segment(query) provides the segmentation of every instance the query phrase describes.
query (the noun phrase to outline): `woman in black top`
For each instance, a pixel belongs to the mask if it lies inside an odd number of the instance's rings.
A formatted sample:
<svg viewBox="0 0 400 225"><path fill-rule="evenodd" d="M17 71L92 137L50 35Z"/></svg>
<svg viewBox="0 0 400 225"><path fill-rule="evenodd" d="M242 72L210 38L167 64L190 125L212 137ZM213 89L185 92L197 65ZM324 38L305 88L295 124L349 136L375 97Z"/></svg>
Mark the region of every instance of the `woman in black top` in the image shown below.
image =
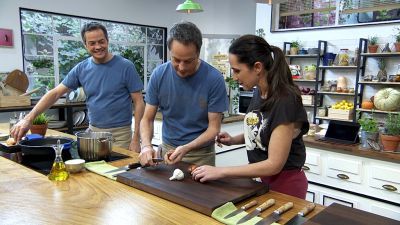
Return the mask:
<svg viewBox="0 0 400 225"><path fill-rule="evenodd" d="M192 172L193 178L202 182L228 177L260 177L263 183L269 184L269 189L305 199L308 183L302 168L306 155L302 136L308 132L309 126L306 113L303 106L299 89L294 83L283 53L278 47L270 46L263 38L253 35L246 35L236 39L229 49L229 59L233 73L233 78L241 84L245 90L252 90L256 86L254 94L244 120L244 133L233 137L222 131L216 138L217 143L228 145L241 144L245 143L250 164L241 166L225 167L200 166Z"/></svg>

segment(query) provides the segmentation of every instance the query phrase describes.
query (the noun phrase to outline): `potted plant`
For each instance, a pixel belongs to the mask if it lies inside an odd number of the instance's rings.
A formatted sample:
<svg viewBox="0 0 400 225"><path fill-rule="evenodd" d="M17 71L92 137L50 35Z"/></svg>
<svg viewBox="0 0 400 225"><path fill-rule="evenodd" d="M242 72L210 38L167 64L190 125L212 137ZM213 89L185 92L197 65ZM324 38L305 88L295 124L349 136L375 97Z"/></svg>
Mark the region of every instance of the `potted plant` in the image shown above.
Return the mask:
<svg viewBox="0 0 400 225"><path fill-rule="evenodd" d="M373 37L369 37L368 40L368 49L369 53L377 53L378 45L377 46L378 38L377 36L371 36Z"/></svg>
<svg viewBox="0 0 400 225"><path fill-rule="evenodd" d="M41 134L39 135L45 136L48 127L48 123L50 119L50 118L47 114L43 113L41 113L33 120L32 125L30 129L31 133L34 134Z"/></svg>
<svg viewBox="0 0 400 225"><path fill-rule="evenodd" d="M299 41L292 41L290 45L290 55L297 55L299 50L300 45Z"/></svg>
<svg viewBox="0 0 400 225"><path fill-rule="evenodd" d="M360 118L358 121L361 127L361 147L364 148L369 148L369 146L367 140L371 140L376 142L378 138L378 124L375 118L374 118L372 114L371 116Z"/></svg>
<svg viewBox="0 0 400 225"><path fill-rule="evenodd" d="M381 141L384 149L382 150L393 152L397 150L400 140L400 115L398 114L389 113L386 118L385 127L385 132L380 134Z"/></svg>
<svg viewBox="0 0 400 225"><path fill-rule="evenodd" d="M395 49L396 52L400 52L400 27L398 27L394 29L398 32L394 35L395 39L396 42L394 43Z"/></svg>

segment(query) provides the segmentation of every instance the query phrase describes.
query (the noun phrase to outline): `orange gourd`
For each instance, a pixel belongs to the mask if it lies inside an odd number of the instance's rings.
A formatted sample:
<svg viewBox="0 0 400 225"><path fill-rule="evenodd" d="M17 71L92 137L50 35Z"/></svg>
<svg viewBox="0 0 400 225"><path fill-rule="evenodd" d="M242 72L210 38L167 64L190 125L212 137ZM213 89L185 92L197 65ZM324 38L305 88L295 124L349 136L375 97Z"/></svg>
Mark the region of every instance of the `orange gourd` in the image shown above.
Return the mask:
<svg viewBox="0 0 400 225"><path fill-rule="evenodd" d="M363 101L361 105L361 108L366 109L373 109L374 105L372 101Z"/></svg>

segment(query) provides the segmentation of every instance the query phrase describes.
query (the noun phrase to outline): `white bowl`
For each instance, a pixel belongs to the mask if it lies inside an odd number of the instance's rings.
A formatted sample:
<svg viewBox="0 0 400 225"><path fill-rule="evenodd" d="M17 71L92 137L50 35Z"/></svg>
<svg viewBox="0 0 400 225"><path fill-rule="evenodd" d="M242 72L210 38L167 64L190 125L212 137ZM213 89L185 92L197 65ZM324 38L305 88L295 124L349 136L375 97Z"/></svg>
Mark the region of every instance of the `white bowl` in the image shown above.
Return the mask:
<svg viewBox="0 0 400 225"><path fill-rule="evenodd" d="M73 160L69 160L65 161L66 169L71 173L75 173L79 172L83 169L85 164L85 160L83 159L71 159Z"/></svg>

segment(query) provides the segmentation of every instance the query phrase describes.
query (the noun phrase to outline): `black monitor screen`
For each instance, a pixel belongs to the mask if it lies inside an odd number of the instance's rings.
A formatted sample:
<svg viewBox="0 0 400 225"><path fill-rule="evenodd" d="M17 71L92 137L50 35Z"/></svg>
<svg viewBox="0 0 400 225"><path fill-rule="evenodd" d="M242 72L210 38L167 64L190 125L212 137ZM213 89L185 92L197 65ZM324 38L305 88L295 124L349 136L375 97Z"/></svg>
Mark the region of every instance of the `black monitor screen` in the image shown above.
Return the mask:
<svg viewBox="0 0 400 225"><path fill-rule="evenodd" d="M330 138L337 139L341 140L352 141L352 142L357 140L360 125L356 123L340 121L335 121L331 120L329 124L325 137Z"/></svg>

